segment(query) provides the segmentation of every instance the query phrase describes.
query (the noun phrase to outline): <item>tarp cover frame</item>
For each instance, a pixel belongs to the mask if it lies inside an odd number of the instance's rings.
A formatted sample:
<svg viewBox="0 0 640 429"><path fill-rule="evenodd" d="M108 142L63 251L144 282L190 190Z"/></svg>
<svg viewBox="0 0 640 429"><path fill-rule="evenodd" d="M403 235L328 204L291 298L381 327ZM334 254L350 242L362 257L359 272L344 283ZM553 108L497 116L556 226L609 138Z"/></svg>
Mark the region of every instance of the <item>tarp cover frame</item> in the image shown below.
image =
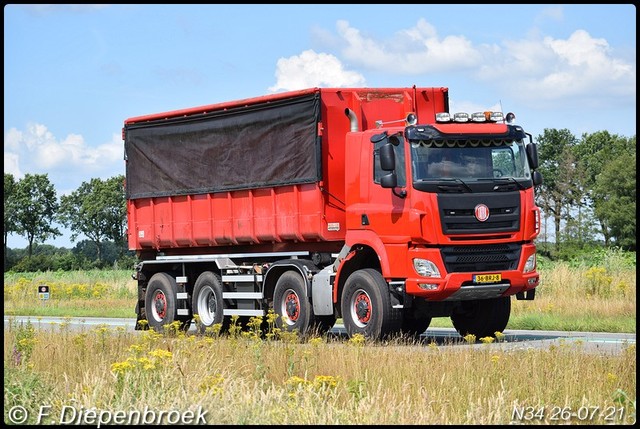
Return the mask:
<svg viewBox="0 0 640 429"><path fill-rule="evenodd" d="M317 129L320 118L320 93L311 94L222 110L191 115L129 124L125 125L126 194L128 199L198 194L284 185L311 183L321 180L321 140Z"/></svg>

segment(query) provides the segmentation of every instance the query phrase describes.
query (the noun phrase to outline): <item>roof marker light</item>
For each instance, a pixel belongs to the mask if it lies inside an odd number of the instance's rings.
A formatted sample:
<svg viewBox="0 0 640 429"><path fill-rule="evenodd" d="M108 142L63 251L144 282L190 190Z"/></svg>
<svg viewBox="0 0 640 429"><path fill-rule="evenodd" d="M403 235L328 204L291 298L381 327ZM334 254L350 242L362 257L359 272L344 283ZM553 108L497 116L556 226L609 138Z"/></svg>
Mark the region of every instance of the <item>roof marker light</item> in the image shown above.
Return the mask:
<svg viewBox="0 0 640 429"><path fill-rule="evenodd" d="M449 122L451 121L451 117L449 113L447 112L438 112L440 113L436 113L436 121L439 122Z"/></svg>
<svg viewBox="0 0 640 429"><path fill-rule="evenodd" d="M491 112L490 117L490 121L497 122L505 121L504 120L504 116L502 112Z"/></svg>
<svg viewBox="0 0 640 429"><path fill-rule="evenodd" d="M458 112L454 114L453 119L456 122L468 122L469 120L469 114L465 112Z"/></svg>
<svg viewBox="0 0 640 429"><path fill-rule="evenodd" d="M484 112L476 112L471 115L471 121L474 122L485 122L486 118L487 119Z"/></svg>

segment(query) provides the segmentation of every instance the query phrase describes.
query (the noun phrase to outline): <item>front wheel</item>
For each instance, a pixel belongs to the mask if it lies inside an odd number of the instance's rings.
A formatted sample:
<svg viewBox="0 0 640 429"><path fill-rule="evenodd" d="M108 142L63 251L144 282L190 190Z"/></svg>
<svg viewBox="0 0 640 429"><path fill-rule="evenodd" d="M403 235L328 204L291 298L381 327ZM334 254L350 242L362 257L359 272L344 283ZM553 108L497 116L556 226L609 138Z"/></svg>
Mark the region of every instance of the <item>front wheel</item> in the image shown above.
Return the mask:
<svg viewBox="0 0 640 429"><path fill-rule="evenodd" d="M297 330L302 335L306 335L310 328L313 316L312 309L306 290L306 285L301 275L294 271L287 271L281 275L276 284L274 291L273 302L274 312L279 316L276 321L276 326L281 329L289 331Z"/></svg>
<svg viewBox="0 0 640 429"><path fill-rule="evenodd" d="M393 308L388 284L378 270L366 268L356 271L347 278L342 294L341 303L343 322L350 338L359 333L370 340L379 340L399 332L402 324L402 314L400 309Z"/></svg>
<svg viewBox="0 0 640 429"><path fill-rule="evenodd" d="M149 326L158 332L163 332L164 326L171 324L176 320L177 312L176 310L177 306L176 299L177 285L174 278L166 273L159 272L153 275L149 281L145 296L145 313Z"/></svg>
<svg viewBox="0 0 640 429"><path fill-rule="evenodd" d="M409 337L417 338L427 330L430 325L432 318L427 316L417 316L411 312L406 312L403 316L402 326L401 331Z"/></svg>
<svg viewBox="0 0 640 429"><path fill-rule="evenodd" d="M451 319L455 328L461 336L465 336L469 334L475 335L477 339L485 337L495 337L495 333L504 331L507 325L510 316L511 300L509 296L491 299L468 301L463 301L460 310L456 311L451 315Z"/></svg>

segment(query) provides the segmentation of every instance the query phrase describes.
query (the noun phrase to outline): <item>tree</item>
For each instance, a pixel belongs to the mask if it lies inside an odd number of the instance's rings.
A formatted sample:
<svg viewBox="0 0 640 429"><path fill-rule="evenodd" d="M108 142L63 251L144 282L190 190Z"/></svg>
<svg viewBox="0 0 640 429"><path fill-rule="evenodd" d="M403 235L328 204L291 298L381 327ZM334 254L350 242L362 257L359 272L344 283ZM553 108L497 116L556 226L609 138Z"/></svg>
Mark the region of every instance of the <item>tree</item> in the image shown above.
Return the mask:
<svg viewBox="0 0 640 429"><path fill-rule="evenodd" d="M59 222L72 230L71 239L74 242L81 233L97 245L97 260L101 261L101 245L106 240L112 240L119 244L123 244L126 221L126 201L124 189L124 176L120 175L104 181L95 177L88 182L83 182L79 188L70 194L61 197L61 205L58 217Z"/></svg>
<svg viewBox="0 0 640 429"><path fill-rule="evenodd" d="M577 193L576 184L573 180L574 176L572 172L576 166L572 153L572 149L578 141L569 130L544 129L543 135L537 137L540 162L539 170L544 178L543 184L539 186L541 191L536 194L537 205L541 207L545 220L550 214L554 220L556 249L561 235L561 220L568 215L573 199Z"/></svg>
<svg viewBox="0 0 640 429"><path fill-rule="evenodd" d="M123 250L126 249L127 208L126 203L125 178L124 175L117 175L107 180L106 185L110 192L110 200L108 206L108 217L111 219L113 228L109 236L117 245L121 246Z"/></svg>
<svg viewBox="0 0 640 429"><path fill-rule="evenodd" d="M7 243L8 235L17 231L17 226L15 220L15 203L14 205L16 183L13 175L5 172L4 177L4 268L7 269Z"/></svg>
<svg viewBox="0 0 640 429"><path fill-rule="evenodd" d="M588 190L588 195L605 241L605 246L610 246L612 238L619 244L632 241L635 248L635 208L636 200L635 169L636 163L635 136L628 138L612 135L606 131L600 131L590 134L583 134L582 140L576 149L581 162L586 172L586 179L585 186ZM628 236L632 230L633 234Z"/></svg>
<svg viewBox="0 0 640 429"><path fill-rule="evenodd" d="M594 210L607 236L623 249L636 251L636 154L634 149L633 151L621 151L605 165L600 173L596 175L594 187L592 193L594 204ZM632 145L635 149L635 136Z"/></svg>
<svg viewBox="0 0 640 429"><path fill-rule="evenodd" d="M28 257L31 258L33 251L33 244L38 243L44 243L48 238L62 235L52 224L59 206L54 187L50 181L47 174L26 174L24 178L18 181L15 186L12 208L15 218L15 232L27 239L28 243Z"/></svg>

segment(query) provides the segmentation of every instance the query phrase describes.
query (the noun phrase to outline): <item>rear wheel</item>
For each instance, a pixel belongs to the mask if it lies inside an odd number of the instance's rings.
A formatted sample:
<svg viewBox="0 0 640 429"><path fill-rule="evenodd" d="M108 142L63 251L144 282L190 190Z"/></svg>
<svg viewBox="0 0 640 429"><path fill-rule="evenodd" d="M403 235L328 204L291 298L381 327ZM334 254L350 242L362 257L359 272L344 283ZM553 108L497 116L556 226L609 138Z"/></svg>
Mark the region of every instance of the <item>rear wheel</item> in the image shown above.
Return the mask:
<svg viewBox="0 0 640 429"><path fill-rule="evenodd" d="M312 320L312 308L306 290L306 285L301 275L294 271L287 271L280 276L275 286L273 300L274 312L279 316L275 322L277 327L289 331L297 330L302 335L306 334L310 329Z"/></svg>
<svg viewBox="0 0 640 429"><path fill-rule="evenodd" d="M198 315L199 320L196 327L199 333L205 333L206 329L211 327L216 324L221 324L221 331L226 330L228 323L225 323L224 313L223 290L220 276L209 271L201 273L195 283L192 302L192 311L194 316Z"/></svg>
<svg viewBox="0 0 640 429"><path fill-rule="evenodd" d="M398 332L401 328L402 314L400 309L393 308L388 285L381 273L373 269L361 269L351 274L346 281L342 294L341 307L344 326L350 337L360 334L369 339L380 340Z"/></svg>
<svg viewBox="0 0 640 429"><path fill-rule="evenodd" d="M451 315L451 319L455 328L461 336L465 336L469 334L475 335L477 339L485 337L495 337L495 333L504 331L507 325L510 315L511 301L510 297L499 297L501 298L469 301L463 301L461 309L456 311Z"/></svg>
<svg viewBox="0 0 640 429"><path fill-rule="evenodd" d="M176 320L176 299L177 285L174 278L167 274L161 272L153 275L149 281L145 296L145 314L150 327L159 332L164 332L164 326L172 324Z"/></svg>

